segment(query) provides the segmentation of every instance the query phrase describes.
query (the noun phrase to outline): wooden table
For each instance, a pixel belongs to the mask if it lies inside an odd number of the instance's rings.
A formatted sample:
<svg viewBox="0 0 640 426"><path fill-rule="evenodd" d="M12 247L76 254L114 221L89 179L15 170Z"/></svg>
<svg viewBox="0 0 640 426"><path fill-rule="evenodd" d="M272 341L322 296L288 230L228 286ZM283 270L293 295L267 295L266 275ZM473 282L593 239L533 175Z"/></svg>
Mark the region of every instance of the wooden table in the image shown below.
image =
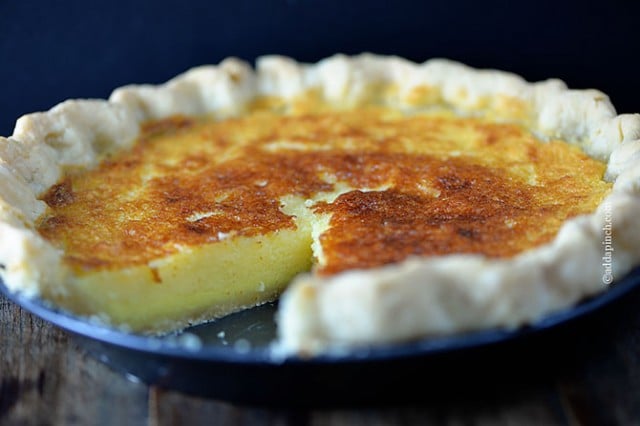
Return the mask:
<svg viewBox="0 0 640 426"><path fill-rule="evenodd" d="M0 295L0 424L162 425L203 424L294 425L303 424L334 425L441 424L625 424L640 424L640 311L640 291L634 291L619 303L569 329L561 336L513 361L525 372L538 363L544 353L555 359L554 350L566 360L557 368L542 369L543 373L516 375L509 373L509 380L499 376L471 389L475 390L444 398L427 398L409 403L378 404L361 406L276 408L242 405L190 396L144 384L115 372L86 353L69 334L29 314ZM465 378L451 377L466 388ZM567 339L571 340L570 346L562 345Z"/></svg>

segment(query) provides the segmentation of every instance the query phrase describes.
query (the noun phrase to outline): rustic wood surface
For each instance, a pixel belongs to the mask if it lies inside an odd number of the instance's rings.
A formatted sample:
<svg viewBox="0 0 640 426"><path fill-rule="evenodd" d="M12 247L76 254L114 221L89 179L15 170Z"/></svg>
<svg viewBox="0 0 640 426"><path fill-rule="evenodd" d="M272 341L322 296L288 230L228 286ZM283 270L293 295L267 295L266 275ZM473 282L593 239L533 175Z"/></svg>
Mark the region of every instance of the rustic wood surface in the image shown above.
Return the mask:
<svg viewBox="0 0 640 426"><path fill-rule="evenodd" d="M640 424L640 315L635 308L640 301L637 291L626 297L624 301L571 332L577 336L569 350L562 348L565 353L570 352L569 362L560 369L547 374L523 375L522 381L516 377L508 387L498 380L458 398L425 399L421 402L384 404L362 407L338 407L274 408L242 405L190 396L144 384L115 372L88 354L67 333L27 312L0 295L0 424L14 425L67 424L90 425L173 425L196 424L298 425L484 424L509 425L534 424L597 424ZM513 361L522 365L523 371L537 362L540 354L534 350L530 355ZM552 342L539 349L548 353L561 349Z"/></svg>

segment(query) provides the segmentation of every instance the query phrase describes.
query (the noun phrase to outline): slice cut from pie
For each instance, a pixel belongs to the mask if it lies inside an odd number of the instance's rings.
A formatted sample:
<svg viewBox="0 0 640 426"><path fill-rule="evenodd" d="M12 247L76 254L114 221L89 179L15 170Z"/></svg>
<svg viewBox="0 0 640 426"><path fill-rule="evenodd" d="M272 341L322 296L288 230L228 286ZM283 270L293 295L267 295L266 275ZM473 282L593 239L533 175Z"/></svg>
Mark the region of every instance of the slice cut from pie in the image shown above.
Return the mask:
<svg viewBox="0 0 640 426"><path fill-rule="evenodd" d="M261 58L256 72L233 58L218 66L194 69L161 86L132 86L116 90L109 101L68 101L45 113L32 114L19 119L13 136L0 145L2 212L0 259L3 279L10 289L42 297L76 313L138 332L162 332L209 320L283 296L278 316L280 343L288 352L319 352L345 345L373 344L495 326L518 327L606 288L609 278L623 274L639 262L640 236L636 235L639 207L637 161L639 154L640 117L617 114L604 95L596 91L572 91L556 80L533 84L501 71L477 71L449 61L434 60L418 65L397 58L363 55L356 57L335 56L312 66L279 57Z"/></svg>

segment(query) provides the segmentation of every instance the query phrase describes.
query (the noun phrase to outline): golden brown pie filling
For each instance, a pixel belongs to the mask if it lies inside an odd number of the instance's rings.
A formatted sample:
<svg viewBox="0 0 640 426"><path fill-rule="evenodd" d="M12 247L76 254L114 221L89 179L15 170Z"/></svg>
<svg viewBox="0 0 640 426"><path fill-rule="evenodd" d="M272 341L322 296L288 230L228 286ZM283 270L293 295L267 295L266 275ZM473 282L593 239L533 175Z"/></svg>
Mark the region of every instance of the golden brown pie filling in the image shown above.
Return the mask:
<svg viewBox="0 0 640 426"><path fill-rule="evenodd" d="M287 198L305 199L309 214L328 218L328 224L318 236L323 258L316 272L329 275L352 268L370 268L402 260L413 255L427 256L457 253L479 253L491 257L509 257L551 240L567 218L592 212L612 187L602 179L606 166L563 141L542 142L523 127L482 118L460 117L445 111L404 113L383 107L370 107L339 111L318 107L282 112L277 102L260 101L241 117L217 121L211 118L174 117L146 124L134 148L106 159L95 170L72 173L43 197L50 208L37 225L41 235L64 249L67 261L79 274L143 265L189 247L209 244L239 236L250 237L297 229L300 219L285 208Z"/></svg>

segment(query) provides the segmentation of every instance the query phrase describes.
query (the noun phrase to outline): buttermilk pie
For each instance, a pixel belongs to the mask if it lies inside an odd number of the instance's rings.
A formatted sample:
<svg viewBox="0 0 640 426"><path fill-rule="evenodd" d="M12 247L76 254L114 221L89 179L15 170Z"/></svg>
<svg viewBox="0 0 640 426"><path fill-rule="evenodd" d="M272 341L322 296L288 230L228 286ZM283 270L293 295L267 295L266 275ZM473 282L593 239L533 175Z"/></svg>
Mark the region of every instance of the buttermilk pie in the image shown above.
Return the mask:
<svg viewBox="0 0 640 426"><path fill-rule="evenodd" d="M11 137L0 139L0 275L8 290L40 298L64 310L136 333L171 332L280 298L277 316L278 346L288 353L311 354L363 345L373 345L496 327L514 328L529 324L602 291L640 262L640 114L618 115L606 95L596 90L570 90L558 79L529 83L517 75L495 70L479 70L441 58L418 64L396 57L365 54L354 56L337 55L313 64L303 64L282 56L260 57L255 68L233 57L217 65L196 67L160 86L132 85L116 89L108 100L67 100L48 111L21 116Z"/></svg>

